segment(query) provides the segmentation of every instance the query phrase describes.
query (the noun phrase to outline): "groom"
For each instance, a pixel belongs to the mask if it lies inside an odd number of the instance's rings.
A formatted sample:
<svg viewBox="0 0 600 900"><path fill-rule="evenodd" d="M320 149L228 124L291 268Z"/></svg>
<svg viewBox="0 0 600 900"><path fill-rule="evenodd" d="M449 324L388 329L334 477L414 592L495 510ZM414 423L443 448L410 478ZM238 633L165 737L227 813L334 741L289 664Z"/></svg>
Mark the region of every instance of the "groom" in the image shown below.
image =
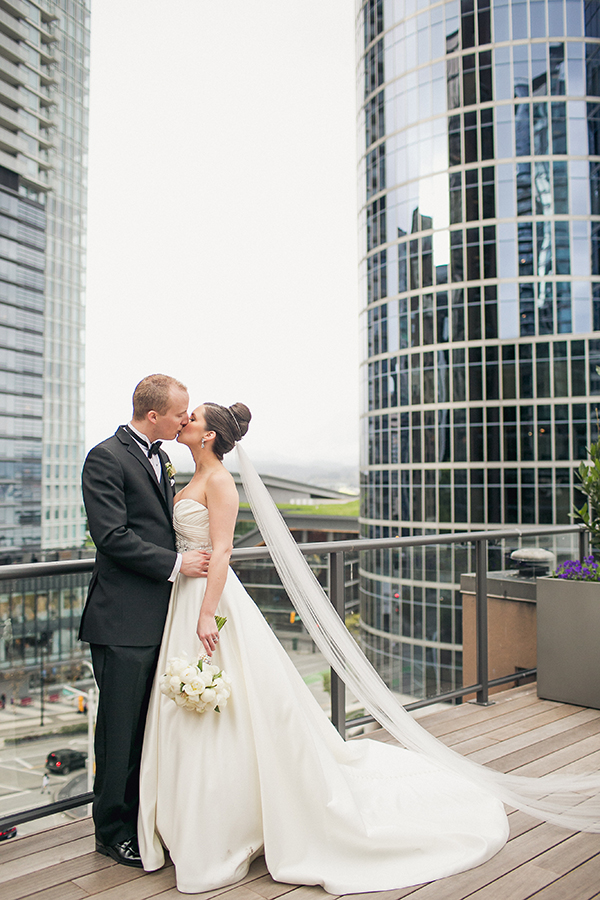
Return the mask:
<svg viewBox="0 0 600 900"><path fill-rule="evenodd" d="M198 550L176 553L172 519L174 490L168 457L160 447L161 440L174 440L188 421L188 392L184 385L167 375L152 375L142 379L133 392L133 420L90 451L83 468L82 485L90 532L98 553L81 622L79 638L90 643L94 672L100 690L95 742L96 767L93 810L96 834L96 850L122 864L141 867L136 831L139 794L139 767L146 715L172 584L178 572L193 577L206 576L208 554Z"/></svg>

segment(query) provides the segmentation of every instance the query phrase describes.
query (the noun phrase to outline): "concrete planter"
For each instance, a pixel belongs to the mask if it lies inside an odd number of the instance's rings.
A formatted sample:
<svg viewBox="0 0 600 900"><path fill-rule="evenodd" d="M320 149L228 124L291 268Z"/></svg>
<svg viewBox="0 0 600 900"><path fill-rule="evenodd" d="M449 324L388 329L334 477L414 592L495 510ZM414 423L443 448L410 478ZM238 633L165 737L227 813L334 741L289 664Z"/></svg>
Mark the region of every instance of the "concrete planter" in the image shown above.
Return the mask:
<svg viewBox="0 0 600 900"><path fill-rule="evenodd" d="M539 697L582 706L600 709L600 582L573 581L564 579L540 578L537 582L537 689Z"/></svg>

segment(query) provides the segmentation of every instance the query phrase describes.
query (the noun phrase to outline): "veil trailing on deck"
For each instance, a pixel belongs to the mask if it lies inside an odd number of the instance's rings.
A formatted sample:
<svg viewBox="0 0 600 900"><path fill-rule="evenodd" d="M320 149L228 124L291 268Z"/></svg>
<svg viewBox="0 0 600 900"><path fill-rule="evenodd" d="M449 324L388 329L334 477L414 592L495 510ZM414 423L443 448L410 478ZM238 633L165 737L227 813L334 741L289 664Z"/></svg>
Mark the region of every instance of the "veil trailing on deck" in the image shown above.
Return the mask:
<svg viewBox="0 0 600 900"><path fill-rule="evenodd" d="M334 670L382 727L406 748L423 754L441 766L473 781L512 807L518 808L537 818L574 830L600 833L600 775L547 775L536 778L501 773L467 759L449 748L426 731L410 716L382 680L345 627L310 568L246 453L238 444L237 448L239 467L246 495L261 533L286 591L311 637Z"/></svg>

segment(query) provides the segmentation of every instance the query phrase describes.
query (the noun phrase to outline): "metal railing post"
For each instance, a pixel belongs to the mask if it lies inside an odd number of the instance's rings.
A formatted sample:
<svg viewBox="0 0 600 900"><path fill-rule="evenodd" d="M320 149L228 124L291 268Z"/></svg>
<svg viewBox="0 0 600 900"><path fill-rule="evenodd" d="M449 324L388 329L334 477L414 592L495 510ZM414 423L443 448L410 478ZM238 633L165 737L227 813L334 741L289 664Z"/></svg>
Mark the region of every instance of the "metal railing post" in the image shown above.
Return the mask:
<svg viewBox="0 0 600 900"><path fill-rule="evenodd" d="M475 590L477 637L477 681L482 687L477 693L475 703L482 705L489 705L488 625L487 584L487 542L484 538L475 542Z"/></svg>
<svg viewBox="0 0 600 900"><path fill-rule="evenodd" d="M337 551L329 554L329 579L330 601L341 619L345 620L345 590L344 567L344 552ZM343 681L334 670L330 668L331 712L331 721L340 734L345 738L346 719L345 698L345 685Z"/></svg>

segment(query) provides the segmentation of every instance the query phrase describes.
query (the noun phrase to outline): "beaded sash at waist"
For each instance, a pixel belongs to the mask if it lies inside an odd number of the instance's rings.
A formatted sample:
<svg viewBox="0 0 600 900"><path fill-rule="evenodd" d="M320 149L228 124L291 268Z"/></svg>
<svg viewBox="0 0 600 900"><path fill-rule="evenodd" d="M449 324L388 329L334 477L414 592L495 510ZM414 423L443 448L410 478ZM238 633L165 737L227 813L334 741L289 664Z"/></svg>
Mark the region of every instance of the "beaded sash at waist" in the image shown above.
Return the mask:
<svg viewBox="0 0 600 900"><path fill-rule="evenodd" d="M185 552L191 550L200 550L211 551L212 549L210 542L200 542L191 538L187 538L177 535L176 538L176 548L178 552Z"/></svg>

